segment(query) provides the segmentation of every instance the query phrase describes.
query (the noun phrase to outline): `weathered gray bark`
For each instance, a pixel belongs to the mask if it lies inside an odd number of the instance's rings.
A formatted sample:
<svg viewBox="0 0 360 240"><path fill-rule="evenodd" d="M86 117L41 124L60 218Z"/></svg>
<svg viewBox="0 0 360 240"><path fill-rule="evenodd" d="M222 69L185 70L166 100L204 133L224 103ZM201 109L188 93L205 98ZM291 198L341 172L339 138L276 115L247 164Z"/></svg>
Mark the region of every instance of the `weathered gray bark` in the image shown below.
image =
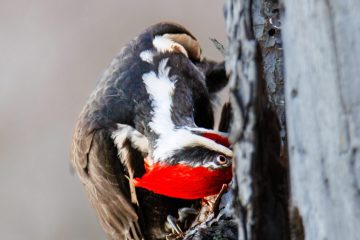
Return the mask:
<svg viewBox="0 0 360 240"><path fill-rule="evenodd" d="M230 74L230 81L232 93L231 102L233 110L233 119L231 133L232 142L234 142L234 151L236 160L234 163L236 177L233 185L235 192L235 214L239 219L239 239L252 239L254 233L252 230L255 219L256 204L254 200L255 192L253 188L255 180L251 171L255 161L257 146L256 116L258 112L257 105L259 94L259 86L256 57L257 53L257 49L256 42L253 35L251 13L251 0L245 0L240 3L240 1L228 1L225 15L229 40L228 54L226 60L227 70Z"/></svg>
<svg viewBox="0 0 360 240"><path fill-rule="evenodd" d="M288 182L286 164L281 163L280 152L279 124L274 109L282 120L280 126L285 132L284 103L282 73L282 60L279 24L277 19L279 12L276 1L228 0L225 10L225 15L229 40L229 47L226 61L232 88L232 105L234 114L231 135L234 146L234 151L236 156L235 169L236 176L234 181L235 195L235 215L239 217L239 239L289 239L287 205L287 188Z"/></svg>
<svg viewBox="0 0 360 240"><path fill-rule="evenodd" d="M360 20L359 16L360 4L359 0L312 0L306 1L284 0L285 12L283 22L283 33L285 58L286 98L291 180L291 191L293 208L299 211L305 231L305 239L360 239L359 231L360 223L360 81ZM300 220L297 225L302 225Z"/></svg>

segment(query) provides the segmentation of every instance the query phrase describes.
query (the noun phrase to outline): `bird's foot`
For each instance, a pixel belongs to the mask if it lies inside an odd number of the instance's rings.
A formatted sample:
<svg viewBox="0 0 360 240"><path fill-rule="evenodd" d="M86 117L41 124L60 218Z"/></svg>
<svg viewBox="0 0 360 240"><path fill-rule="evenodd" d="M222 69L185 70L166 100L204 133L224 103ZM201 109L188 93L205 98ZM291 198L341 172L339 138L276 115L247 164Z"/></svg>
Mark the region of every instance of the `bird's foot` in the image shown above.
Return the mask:
<svg viewBox="0 0 360 240"><path fill-rule="evenodd" d="M174 216L168 215L166 224L166 228L170 230L171 234L167 235L166 238L168 240L176 240L181 239L184 235L184 231L185 231L189 228L196 217L198 213L194 208L185 207L178 210L178 216L177 220Z"/></svg>
<svg viewBox="0 0 360 240"><path fill-rule="evenodd" d="M166 240L178 240L183 238L184 234L182 230L178 224L178 222L176 218L170 215L167 216L166 228L170 230L172 232L166 236Z"/></svg>
<svg viewBox="0 0 360 240"><path fill-rule="evenodd" d="M182 234L183 232L179 225L178 224L178 220L174 217L170 215L167 216L167 221L166 223L168 228L171 229L172 233L175 234Z"/></svg>

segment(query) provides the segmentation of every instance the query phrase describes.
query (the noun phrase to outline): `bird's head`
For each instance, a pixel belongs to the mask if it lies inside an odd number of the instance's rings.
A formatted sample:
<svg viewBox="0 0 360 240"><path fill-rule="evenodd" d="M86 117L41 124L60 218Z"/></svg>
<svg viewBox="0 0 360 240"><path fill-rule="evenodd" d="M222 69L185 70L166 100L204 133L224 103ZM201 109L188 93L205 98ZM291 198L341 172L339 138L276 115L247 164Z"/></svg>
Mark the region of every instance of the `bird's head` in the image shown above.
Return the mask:
<svg viewBox="0 0 360 240"><path fill-rule="evenodd" d="M203 167L214 170L224 168L231 166L232 158L232 153L228 139L227 134L207 129L199 128L186 128L175 131L174 136L178 147L169 151L169 155L165 157L168 164L182 164L194 167Z"/></svg>
<svg viewBox="0 0 360 240"><path fill-rule="evenodd" d="M158 194L165 195L170 197L186 199L199 199L219 193L223 185L229 183L232 178L232 151L229 149L230 145L227 137L223 134L208 130L201 129L200 131L190 131L196 141L192 141L188 138L188 145L174 149L173 153L168 155L166 159L156 161L150 157L145 158L146 173L141 178L135 179L135 186L145 188ZM181 140L177 143L181 146Z"/></svg>

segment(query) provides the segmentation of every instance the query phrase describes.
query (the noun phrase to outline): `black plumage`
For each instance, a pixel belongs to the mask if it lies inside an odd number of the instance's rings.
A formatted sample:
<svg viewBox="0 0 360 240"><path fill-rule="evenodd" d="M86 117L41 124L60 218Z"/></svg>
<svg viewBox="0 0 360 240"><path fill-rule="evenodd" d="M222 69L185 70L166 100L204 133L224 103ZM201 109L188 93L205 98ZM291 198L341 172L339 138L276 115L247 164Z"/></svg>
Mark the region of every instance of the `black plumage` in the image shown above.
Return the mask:
<svg viewBox="0 0 360 240"><path fill-rule="evenodd" d="M143 78L144 73L152 72L159 74L159 63L167 58L167 66L171 66L169 76L176 76L175 89L171 114L171 120L175 127L194 127L213 128L214 121L210 95L225 86L227 82L225 74L224 65L200 59L196 52L188 49L188 57L176 50L160 52L154 47L153 42L154 37L166 34L185 34L195 41L197 40L184 28L176 24L168 23L160 23L149 28L124 47L108 68L80 114L74 133L72 147L72 164L84 185L91 203L95 209L104 230L110 239L163 239L167 233L164 225L167 215L176 215L179 208L194 205L198 201L181 200L158 195L144 189L136 189L134 193L129 185L129 178L140 177L145 171L143 158L149 153L139 150L129 139L125 138L120 150L114 141L114 133L118 128L118 123L129 126L148 138L150 152L154 149L158 136L149 125L153 118L153 104L145 86ZM153 51L152 64L141 59L140 54L148 50Z"/></svg>

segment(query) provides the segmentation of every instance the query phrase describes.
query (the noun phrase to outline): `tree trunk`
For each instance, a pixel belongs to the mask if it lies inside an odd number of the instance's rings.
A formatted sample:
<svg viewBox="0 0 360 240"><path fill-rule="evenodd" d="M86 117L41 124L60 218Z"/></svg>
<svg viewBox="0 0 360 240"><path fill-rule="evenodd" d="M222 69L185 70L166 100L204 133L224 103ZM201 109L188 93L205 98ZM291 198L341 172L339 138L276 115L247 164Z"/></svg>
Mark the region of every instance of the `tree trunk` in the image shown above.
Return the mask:
<svg viewBox="0 0 360 240"><path fill-rule="evenodd" d="M285 8L281 10L277 0L228 0L225 7L225 15L229 44L226 60L226 65L230 78L232 94L233 122L231 132L235 156L233 189L230 193L230 198L223 198L222 202L233 204L233 214L238 220L238 239L244 240L253 239L359 239L357 229L360 225L360 121L360 18L356 17L360 10L360 2L356 0L311 0L307 1L283 0ZM215 229L211 226L224 226L229 216L228 212L225 218L214 218L207 222L206 228ZM284 93L282 43L284 39L285 69L285 98ZM279 16L283 12L283 27L281 27ZM291 150L288 162L287 147ZM289 194L289 179L291 183L291 194ZM218 239L214 236L206 239ZM289 198L291 205L289 213Z"/></svg>
<svg viewBox="0 0 360 240"><path fill-rule="evenodd" d="M360 225L360 82L360 19L358 15L360 11L360 2L356 0L326 0L322 1L314 0L304 1L284 0L285 13L283 20L284 25L283 30L285 60L286 96L286 112L288 129L291 181L291 198L294 212L299 213L293 225L296 229L304 225L305 239L360 239L358 232Z"/></svg>
<svg viewBox="0 0 360 240"><path fill-rule="evenodd" d="M279 23L279 11L277 1L265 0L241 0L229 0L225 8L225 15L229 40L228 54L226 61L231 83L232 91L233 122L231 134L236 158L235 167L234 196L235 215L239 217L239 239L289 239L288 202L288 177L285 136L284 98L282 72L282 56ZM283 143L281 148L280 129L283 133ZM280 149L283 149L284 156L280 159Z"/></svg>

